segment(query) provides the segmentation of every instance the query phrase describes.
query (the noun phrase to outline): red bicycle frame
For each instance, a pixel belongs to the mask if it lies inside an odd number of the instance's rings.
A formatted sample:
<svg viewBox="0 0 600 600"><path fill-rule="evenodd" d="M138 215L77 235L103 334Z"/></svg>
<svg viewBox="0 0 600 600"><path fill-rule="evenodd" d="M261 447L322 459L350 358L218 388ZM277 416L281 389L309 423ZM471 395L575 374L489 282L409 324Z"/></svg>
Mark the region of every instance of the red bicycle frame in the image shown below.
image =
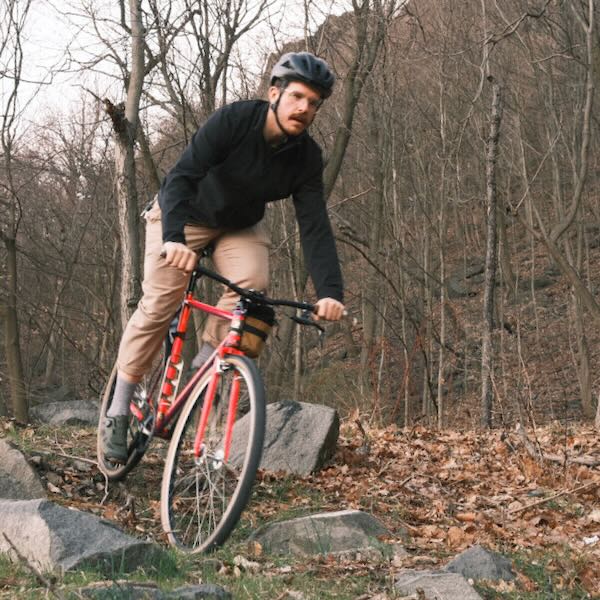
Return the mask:
<svg viewBox="0 0 600 600"><path fill-rule="evenodd" d="M215 358L223 359L228 355L245 355L240 349L240 344L246 313L247 302L260 295L260 301L268 304L292 307L311 313L315 312L315 305L288 300L275 300L253 291L240 288L232 282L198 264L191 277L184 298L169 356L166 363L157 401L149 398L148 403L156 408L156 416L153 429L153 435L168 439L171 434L169 426L176 418L183 405L192 391L212 367L213 372L204 395L201 414L194 442L194 453L196 458L201 457L204 434L221 374L221 361ZM195 373L182 391L178 393L183 368L182 349L192 309L197 309L214 316L231 321L231 325L228 334L208 360ZM240 300L232 313L199 301L193 297L197 281L204 274L240 294ZM225 461L229 455L240 385L239 378L233 377L229 400L223 452ZM322 327L316 324L307 317L290 317L300 324L312 325L323 331ZM131 411L143 425L146 418L138 406L132 403Z"/></svg>
<svg viewBox="0 0 600 600"><path fill-rule="evenodd" d="M169 424L174 420L193 389L210 368L214 368L214 372L210 381L205 395L194 445L194 453L196 458L200 457L205 430L220 376L220 371L214 359L218 356L222 358L229 354L243 355L239 348L243 324L245 319L245 312L239 304L232 313L199 301L192 296L198 276L194 273L185 294L170 354L167 359L160 387L153 434L166 439L170 437ZM182 350L190 316L193 308L232 322L228 335L215 350L212 356L194 374L183 390L178 394L178 388L183 369ZM237 395L239 391L239 381L235 379L231 391L228 408L226 435L224 445L225 460L228 458L234 421L237 408ZM132 403L130 409L139 420L143 422L144 416L139 407ZM151 405L156 401L149 397L148 401Z"/></svg>

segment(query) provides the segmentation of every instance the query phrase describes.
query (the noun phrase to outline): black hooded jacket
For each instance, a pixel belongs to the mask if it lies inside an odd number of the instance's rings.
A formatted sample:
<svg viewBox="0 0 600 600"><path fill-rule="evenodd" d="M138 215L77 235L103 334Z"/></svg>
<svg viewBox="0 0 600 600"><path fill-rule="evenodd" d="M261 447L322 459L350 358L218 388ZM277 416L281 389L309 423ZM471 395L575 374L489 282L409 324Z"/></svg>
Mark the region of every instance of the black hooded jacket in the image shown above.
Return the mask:
<svg viewBox="0 0 600 600"><path fill-rule="evenodd" d="M295 208L305 260L319 298L330 297L343 301L343 284L333 235L324 200L322 175L323 165L321 149L306 132L275 149L271 148L264 139L263 131L269 107L266 101L243 101L230 104L216 111L196 133L176 164L164 179L158 196L162 214L163 240L185 243L184 228L186 222L233 230L249 227L259 222L264 215L266 203L292 196Z"/></svg>

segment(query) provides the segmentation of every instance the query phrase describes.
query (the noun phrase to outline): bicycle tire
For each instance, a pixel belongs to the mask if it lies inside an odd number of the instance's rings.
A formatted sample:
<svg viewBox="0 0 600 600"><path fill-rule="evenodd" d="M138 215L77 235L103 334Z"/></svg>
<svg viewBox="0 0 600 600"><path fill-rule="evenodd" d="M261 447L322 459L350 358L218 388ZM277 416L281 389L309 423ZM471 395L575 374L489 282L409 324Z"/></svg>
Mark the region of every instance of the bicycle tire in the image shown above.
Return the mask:
<svg viewBox="0 0 600 600"><path fill-rule="evenodd" d="M110 482L123 480L130 471L139 463L146 451L152 436L152 431L143 431L139 420L132 413L130 416L128 434L128 458L125 464L115 463L105 458L102 447L102 434L106 420L106 414L110 406L117 374L117 367L116 362L103 392L97 431L97 452L98 466ZM165 363L165 353L164 346L157 358L153 361L153 365L149 372L137 386L133 396L133 401L142 404L152 413L152 423L154 419L155 403L151 406L143 401L147 398L155 398L161 381Z"/></svg>
<svg viewBox="0 0 600 600"><path fill-rule="evenodd" d="M212 551L224 543L235 527L249 499L262 454L266 421L265 394L261 376L255 364L245 356L229 355L221 362L222 371L205 432L202 457L194 459L194 440L205 393L213 375L213 368L201 379L183 408L177 422L166 457L161 488L161 521L169 543L186 552L195 553ZM234 377L240 382L237 420L234 427L230 460L225 461L221 442L229 402L220 400L229 398L229 390ZM243 408L248 408L248 413L240 415ZM245 424L239 424L243 417Z"/></svg>

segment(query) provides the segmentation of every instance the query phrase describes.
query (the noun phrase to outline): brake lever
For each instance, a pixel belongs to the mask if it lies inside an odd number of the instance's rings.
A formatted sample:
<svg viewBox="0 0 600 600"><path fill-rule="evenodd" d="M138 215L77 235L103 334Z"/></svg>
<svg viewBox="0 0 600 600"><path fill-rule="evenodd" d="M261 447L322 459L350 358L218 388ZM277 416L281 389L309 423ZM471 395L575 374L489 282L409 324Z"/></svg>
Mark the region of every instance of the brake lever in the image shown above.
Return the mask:
<svg viewBox="0 0 600 600"><path fill-rule="evenodd" d="M310 311L304 310L300 316L293 315L289 317L295 322L300 324L314 327L318 329L320 333L319 334L321 337L325 332L325 328L321 325L312 319Z"/></svg>

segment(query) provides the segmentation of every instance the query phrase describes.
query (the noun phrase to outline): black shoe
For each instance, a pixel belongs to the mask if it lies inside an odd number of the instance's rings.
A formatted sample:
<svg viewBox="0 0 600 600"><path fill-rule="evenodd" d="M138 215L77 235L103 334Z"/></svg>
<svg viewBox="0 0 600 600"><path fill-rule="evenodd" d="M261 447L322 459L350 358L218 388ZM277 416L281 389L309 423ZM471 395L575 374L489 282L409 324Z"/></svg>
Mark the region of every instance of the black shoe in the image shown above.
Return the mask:
<svg viewBox="0 0 600 600"><path fill-rule="evenodd" d="M113 417L106 417L102 438L102 448L105 458L113 463L126 464L128 459L127 442L127 436L129 417L124 415L120 415Z"/></svg>

